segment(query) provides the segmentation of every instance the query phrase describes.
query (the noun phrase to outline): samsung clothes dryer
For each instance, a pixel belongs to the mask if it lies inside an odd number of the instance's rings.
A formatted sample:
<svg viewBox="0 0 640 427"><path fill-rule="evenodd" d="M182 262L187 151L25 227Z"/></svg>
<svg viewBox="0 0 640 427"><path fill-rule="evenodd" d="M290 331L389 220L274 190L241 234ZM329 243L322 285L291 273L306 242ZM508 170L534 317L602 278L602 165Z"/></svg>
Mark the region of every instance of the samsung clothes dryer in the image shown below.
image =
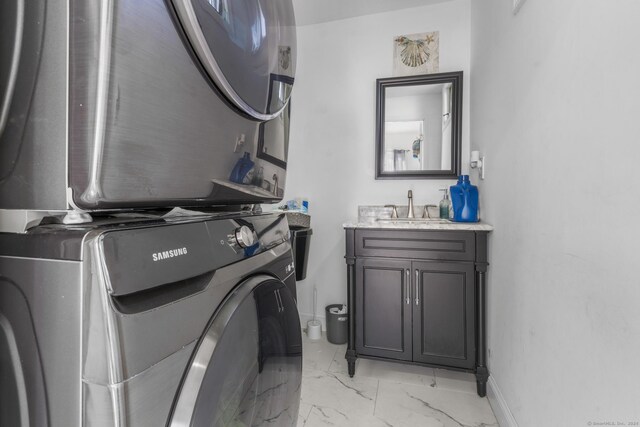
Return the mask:
<svg viewBox="0 0 640 427"><path fill-rule="evenodd" d="M242 215L151 218L144 221L121 218L100 219L91 225L41 225L24 234L0 234L0 425L65 427L82 426L293 426L297 421L301 379L302 355L300 324L295 301L295 276L286 220L282 214Z"/></svg>
<svg viewBox="0 0 640 427"><path fill-rule="evenodd" d="M158 207L228 205L279 201L284 193L289 133L289 100L295 76L296 60L295 22L291 0L99 0L2 0L0 8L0 209L53 211L74 209L88 211Z"/></svg>

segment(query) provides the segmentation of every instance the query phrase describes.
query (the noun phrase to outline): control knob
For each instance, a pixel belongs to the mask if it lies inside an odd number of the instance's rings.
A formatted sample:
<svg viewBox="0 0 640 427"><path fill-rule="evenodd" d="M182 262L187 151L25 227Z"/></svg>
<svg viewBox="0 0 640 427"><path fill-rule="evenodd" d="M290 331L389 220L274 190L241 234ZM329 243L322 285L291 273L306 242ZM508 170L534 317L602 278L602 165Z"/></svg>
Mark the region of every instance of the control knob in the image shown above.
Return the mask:
<svg viewBox="0 0 640 427"><path fill-rule="evenodd" d="M237 243L240 248L245 248L253 246L255 243L255 237L253 231L247 226L241 226L235 230L235 239Z"/></svg>

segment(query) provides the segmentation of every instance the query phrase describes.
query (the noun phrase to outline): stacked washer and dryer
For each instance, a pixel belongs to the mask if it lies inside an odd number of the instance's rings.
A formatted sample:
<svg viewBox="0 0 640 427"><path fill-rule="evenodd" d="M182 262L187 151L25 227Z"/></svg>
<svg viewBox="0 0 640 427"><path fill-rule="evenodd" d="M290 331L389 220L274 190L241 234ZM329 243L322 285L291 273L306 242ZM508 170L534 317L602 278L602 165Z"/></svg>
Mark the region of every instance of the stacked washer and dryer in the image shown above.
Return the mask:
<svg viewBox="0 0 640 427"><path fill-rule="evenodd" d="M290 106L289 99L295 75L296 41L292 0L108 0L94 1L11 0L0 3L0 426L288 426L297 423L302 361L300 324L295 301L295 275L287 222L284 215L261 213L260 204L281 201L286 180Z"/></svg>

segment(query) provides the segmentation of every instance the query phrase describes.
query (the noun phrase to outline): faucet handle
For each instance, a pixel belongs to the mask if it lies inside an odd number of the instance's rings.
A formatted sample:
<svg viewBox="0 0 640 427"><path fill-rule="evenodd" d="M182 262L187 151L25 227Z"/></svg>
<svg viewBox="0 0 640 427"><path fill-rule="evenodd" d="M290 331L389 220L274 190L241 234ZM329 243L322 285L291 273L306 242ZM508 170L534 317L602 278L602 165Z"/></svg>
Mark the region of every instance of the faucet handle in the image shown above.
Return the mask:
<svg viewBox="0 0 640 427"><path fill-rule="evenodd" d="M385 205L385 207L390 208L392 208L392 212L391 217L392 219L396 219L398 218L397 207L398 206L394 205L390 204L391 205Z"/></svg>
<svg viewBox="0 0 640 427"><path fill-rule="evenodd" d="M430 219L431 217L429 212L428 209L430 207L438 208L438 206L430 204L426 204L428 205L424 205L424 209L423 213L422 218L425 218Z"/></svg>
<svg viewBox="0 0 640 427"><path fill-rule="evenodd" d="M408 190L408 198L412 198L413 197L412 192L412 190Z"/></svg>

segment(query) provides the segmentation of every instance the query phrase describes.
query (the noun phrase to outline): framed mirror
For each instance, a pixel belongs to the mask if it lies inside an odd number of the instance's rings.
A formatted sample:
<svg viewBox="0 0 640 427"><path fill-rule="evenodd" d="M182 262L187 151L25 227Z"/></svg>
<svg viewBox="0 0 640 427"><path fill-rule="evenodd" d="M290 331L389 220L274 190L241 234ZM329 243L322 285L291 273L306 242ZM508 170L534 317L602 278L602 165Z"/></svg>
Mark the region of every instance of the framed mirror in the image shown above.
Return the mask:
<svg viewBox="0 0 640 427"><path fill-rule="evenodd" d="M461 142L462 88L463 71L456 72L377 79L376 159L376 179L455 179L461 172Z"/></svg>

